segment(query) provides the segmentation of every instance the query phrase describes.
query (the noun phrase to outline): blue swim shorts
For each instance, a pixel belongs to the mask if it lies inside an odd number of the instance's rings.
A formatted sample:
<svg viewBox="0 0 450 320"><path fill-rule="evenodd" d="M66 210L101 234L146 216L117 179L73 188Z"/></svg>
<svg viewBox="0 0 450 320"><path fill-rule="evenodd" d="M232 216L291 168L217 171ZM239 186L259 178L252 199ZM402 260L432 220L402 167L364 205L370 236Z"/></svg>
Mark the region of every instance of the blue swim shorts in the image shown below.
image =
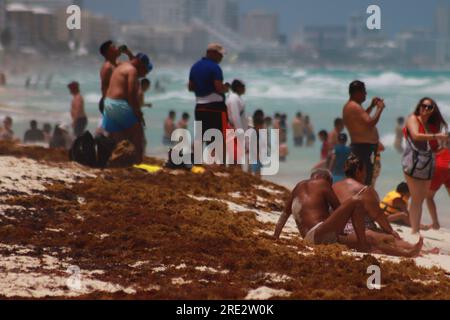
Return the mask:
<svg viewBox="0 0 450 320"><path fill-rule="evenodd" d="M106 98L104 100L104 108L102 126L107 132L119 132L130 128L139 122L133 110L126 100L122 100Z"/></svg>

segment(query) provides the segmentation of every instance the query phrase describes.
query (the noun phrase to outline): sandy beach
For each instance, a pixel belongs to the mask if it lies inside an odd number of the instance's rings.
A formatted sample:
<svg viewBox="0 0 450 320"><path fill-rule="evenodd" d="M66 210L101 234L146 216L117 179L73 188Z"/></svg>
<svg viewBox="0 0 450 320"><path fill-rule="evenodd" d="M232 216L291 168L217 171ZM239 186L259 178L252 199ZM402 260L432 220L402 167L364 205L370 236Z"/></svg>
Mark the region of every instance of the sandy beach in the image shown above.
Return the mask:
<svg viewBox="0 0 450 320"><path fill-rule="evenodd" d="M202 174L164 169L153 174L134 168L123 169L93 170L68 162L64 152L36 147L25 147L2 143L0 147L0 257L0 298L164 299L450 299L450 230L424 232L425 249L440 248L439 254L427 254L414 259L402 259L379 255L368 255L352 252L339 245L309 247L303 243L291 219L278 242L271 239L271 235L288 194L288 190L237 170L220 167L206 167L206 172ZM369 265L380 265L383 284L381 290L369 290L366 285ZM416 241L403 226L395 228L408 242ZM161 165L163 161L147 157L145 163Z"/></svg>

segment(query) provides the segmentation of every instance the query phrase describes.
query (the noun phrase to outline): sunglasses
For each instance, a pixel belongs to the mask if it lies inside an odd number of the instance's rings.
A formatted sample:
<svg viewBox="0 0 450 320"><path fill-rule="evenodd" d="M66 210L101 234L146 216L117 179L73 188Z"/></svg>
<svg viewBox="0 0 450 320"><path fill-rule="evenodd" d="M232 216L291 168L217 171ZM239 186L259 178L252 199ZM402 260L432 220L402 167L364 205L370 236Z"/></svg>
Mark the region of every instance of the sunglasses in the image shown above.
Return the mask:
<svg viewBox="0 0 450 320"><path fill-rule="evenodd" d="M427 111L432 111L434 109L434 105L428 104L422 104L421 107L425 109Z"/></svg>

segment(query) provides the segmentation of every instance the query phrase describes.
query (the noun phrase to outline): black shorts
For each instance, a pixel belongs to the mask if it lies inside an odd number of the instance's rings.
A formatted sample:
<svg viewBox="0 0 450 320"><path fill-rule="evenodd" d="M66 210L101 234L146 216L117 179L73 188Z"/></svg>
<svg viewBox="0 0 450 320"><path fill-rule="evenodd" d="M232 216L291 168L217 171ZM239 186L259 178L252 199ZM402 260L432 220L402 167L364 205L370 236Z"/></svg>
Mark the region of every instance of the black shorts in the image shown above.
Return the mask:
<svg viewBox="0 0 450 320"><path fill-rule="evenodd" d="M203 139L205 132L210 129L215 129L219 130L222 134L223 140L223 163L225 163L226 155L226 130L228 127L228 117L226 104L223 102L216 102L218 103L201 104L197 104L195 110L195 120L202 122L202 139ZM208 144L213 141L205 143Z"/></svg>
<svg viewBox="0 0 450 320"><path fill-rule="evenodd" d="M79 118L75 121L74 130L74 135L77 137L83 134L87 126L88 120L86 117L81 117L83 118Z"/></svg>
<svg viewBox="0 0 450 320"><path fill-rule="evenodd" d="M377 154L378 148L378 144L360 143L362 144L356 143L358 144L351 144L351 152L360 159L363 163L366 171L366 175L365 184L369 186L372 184L375 162Z"/></svg>
<svg viewBox="0 0 450 320"><path fill-rule="evenodd" d="M197 104L195 110L195 121L202 121L202 137L206 131L210 129L217 129L222 132L223 137L225 138L225 133L228 126L228 118L226 104L223 102L215 102L217 103L201 104Z"/></svg>

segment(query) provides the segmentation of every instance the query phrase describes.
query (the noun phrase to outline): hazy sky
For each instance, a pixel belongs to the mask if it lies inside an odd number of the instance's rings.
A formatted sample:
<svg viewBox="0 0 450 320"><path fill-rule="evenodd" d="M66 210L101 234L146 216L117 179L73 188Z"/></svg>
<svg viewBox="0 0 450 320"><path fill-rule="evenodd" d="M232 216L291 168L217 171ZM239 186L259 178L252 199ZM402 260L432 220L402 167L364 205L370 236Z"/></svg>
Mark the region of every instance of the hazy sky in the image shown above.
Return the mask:
<svg viewBox="0 0 450 320"><path fill-rule="evenodd" d="M386 33L391 35L399 31L419 27L433 27L435 10L439 3L450 4L450 0L241 0L241 11L244 12L255 9L262 9L280 13L280 26L281 32L290 35L298 29L300 25L327 25L345 24L349 15L356 13L365 14L367 7L371 4L378 4L382 11L382 27ZM139 13L139 0L84 0L85 7L95 12L111 15L116 18L123 20L144 19ZM150 1L165 1L163 0L146 0Z"/></svg>

